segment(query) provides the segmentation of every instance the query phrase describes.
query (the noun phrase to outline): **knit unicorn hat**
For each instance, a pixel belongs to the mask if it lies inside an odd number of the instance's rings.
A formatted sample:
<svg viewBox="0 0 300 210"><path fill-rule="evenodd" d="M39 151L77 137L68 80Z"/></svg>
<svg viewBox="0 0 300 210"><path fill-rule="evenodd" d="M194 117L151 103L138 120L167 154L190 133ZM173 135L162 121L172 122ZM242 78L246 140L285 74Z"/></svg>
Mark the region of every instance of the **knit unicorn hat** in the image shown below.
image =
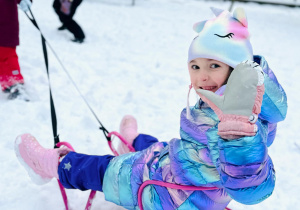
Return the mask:
<svg viewBox="0 0 300 210"><path fill-rule="evenodd" d="M238 8L234 10L233 15L230 12L215 8L211 8L216 17L212 19L199 22L195 24L193 28L198 34L198 36L194 38L190 46L188 56L188 62L194 59L199 58L203 58L214 59L222 62L234 68L243 61L248 60L253 60L253 56L252 47L250 41L249 42L248 24L245 12L242 8Z"/></svg>

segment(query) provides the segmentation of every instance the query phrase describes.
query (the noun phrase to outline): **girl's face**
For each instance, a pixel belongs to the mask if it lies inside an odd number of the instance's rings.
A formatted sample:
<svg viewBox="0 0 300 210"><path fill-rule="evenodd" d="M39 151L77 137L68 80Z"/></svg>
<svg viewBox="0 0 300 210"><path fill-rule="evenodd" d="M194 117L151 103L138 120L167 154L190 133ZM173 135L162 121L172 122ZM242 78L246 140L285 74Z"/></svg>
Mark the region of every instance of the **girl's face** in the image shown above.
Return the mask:
<svg viewBox="0 0 300 210"><path fill-rule="evenodd" d="M197 58L195 59L190 61L188 65L189 72L192 85L195 90L197 89L201 89L208 90L214 92L215 92L223 85L224 85L228 78L231 72L230 68L228 65L216 60L204 58Z"/></svg>

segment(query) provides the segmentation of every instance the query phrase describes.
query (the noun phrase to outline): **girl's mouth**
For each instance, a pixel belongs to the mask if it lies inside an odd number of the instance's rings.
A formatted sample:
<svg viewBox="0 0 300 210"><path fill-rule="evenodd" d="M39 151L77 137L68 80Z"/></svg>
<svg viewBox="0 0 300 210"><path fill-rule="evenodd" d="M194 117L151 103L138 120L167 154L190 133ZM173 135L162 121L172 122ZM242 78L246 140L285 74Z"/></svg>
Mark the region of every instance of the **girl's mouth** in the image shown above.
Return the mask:
<svg viewBox="0 0 300 210"><path fill-rule="evenodd" d="M210 91L215 89L216 88L218 87L216 86L203 86L199 88L201 89Z"/></svg>

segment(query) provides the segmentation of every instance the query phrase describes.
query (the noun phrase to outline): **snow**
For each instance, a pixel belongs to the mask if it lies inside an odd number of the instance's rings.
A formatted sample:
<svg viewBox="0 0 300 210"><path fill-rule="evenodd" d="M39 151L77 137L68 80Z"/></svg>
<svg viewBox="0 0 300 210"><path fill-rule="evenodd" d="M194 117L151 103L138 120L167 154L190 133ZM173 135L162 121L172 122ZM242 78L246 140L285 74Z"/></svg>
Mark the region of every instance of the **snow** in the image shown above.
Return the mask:
<svg viewBox="0 0 300 210"><path fill-rule="evenodd" d="M82 27L87 37L85 44L77 44L69 41L73 36L66 31L56 31L61 24L53 10L51 1L39 0L33 2L32 11L44 35L63 63L82 94L91 106L105 127L110 131L118 130L121 118L126 114L132 114L137 118L140 132L154 135L164 142L179 136L179 114L186 104L189 81L186 64L188 46L195 35L191 27L195 22L212 17L210 6L228 9L231 2L215 1L173 0L136 0L136 5L132 8L131 0L113 1L85 0L78 9L75 18ZM8 101L5 94L0 93L0 127L1 131L0 176L0 209L6 210L35 209L51 210L64 208L57 181L53 180L44 185L35 185L30 179L26 171L17 160L14 149L14 141L19 134L30 133L36 137L43 146L49 148L53 147L48 83L39 33L22 11L19 11L20 31L20 45L17 49L22 72L25 78L27 90L31 97L31 102L17 101ZM246 206L233 201L229 206L233 209L296 209L300 204L298 197L300 192L300 169L297 165L300 158L300 144L298 135L299 105L298 89L300 84L297 80L300 76L299 70L300 24L300 8L296 8L235 2L234 7L241 6L246 10L255 54L264 55L288 95L288 115L284 122L279 123L276 140L270 148L269 153L275 165L277 181L273 195L265 201L257 205ZM98 129L99 125L48 47L51 86L58 119L58 131L61 141L69 141L77 152L97 155L112 154L101 131ZM83 209L88 199L89 191L67 190L71 210ZM92 209L123 209L105 201L103 193L97 192ZM192 93L190 99L190 104L194 104L197 99L196 94Z"/></svg>

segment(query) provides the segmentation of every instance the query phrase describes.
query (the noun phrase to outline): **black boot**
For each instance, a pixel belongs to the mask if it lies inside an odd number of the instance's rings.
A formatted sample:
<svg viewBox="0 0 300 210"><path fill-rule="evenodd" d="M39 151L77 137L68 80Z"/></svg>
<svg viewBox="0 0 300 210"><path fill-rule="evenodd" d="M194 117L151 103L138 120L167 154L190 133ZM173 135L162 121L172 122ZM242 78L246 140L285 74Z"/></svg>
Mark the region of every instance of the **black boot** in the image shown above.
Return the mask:
<svg viewBox="0 0 300 210"><path fill-rule="evenodd" d="M65 25L64 24L57 29L61 31L62 30L63 30L67 29Z"/></svg>
<svg viewBox="0 0 300 210"><path fill-rule="evenodd" d="M73 38L75 39L71 39L71 41L78 43L83 43L84 42L84 38Z"/></svg>
<svg viewBox="0 0 300 210"><path fill-rule="evenodd" d="M10 100L19 99L23 100L27 102L30 101L28 94L27 94L23 85L24 84L17 83L19 84L16 84L4 90L5 93L8 93L8 99Z"/></svg>

